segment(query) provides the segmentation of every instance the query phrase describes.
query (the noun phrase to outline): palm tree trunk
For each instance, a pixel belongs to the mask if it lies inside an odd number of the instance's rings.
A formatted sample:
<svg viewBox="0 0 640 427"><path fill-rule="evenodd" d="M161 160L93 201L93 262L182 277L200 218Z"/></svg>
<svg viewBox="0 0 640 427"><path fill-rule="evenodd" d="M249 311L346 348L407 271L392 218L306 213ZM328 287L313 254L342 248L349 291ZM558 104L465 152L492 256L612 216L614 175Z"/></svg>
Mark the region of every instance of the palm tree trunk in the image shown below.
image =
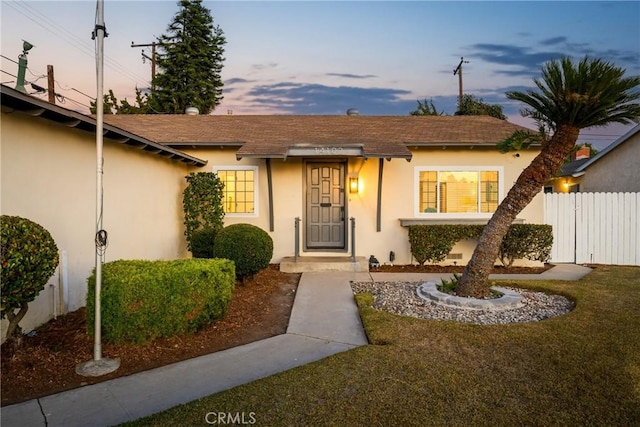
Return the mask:
<svg viewBox="0 0 640 427"><path fill-rule="evenodd" d="M571 153L579 134L579 128L566 125L558 128L551 139L545 144L540 152L531 163L520 175L485 227L473 254L456 286L456 293L461 296L481 298L488 296L490 291L489 280L489 275L498 256L501 243L510 226L517 216L531 201L540 191L545 182L561 167L566 157Z"/></svg>

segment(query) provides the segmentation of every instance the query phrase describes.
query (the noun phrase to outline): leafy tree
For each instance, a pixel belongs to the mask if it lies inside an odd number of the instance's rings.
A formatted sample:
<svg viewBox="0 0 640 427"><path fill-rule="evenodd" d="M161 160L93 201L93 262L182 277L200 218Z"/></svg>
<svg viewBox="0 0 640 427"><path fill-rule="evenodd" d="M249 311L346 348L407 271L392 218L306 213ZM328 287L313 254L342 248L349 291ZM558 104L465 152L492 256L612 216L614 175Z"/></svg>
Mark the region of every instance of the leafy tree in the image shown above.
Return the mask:
<svg viewBox="0 0 640 427"><path fill-rule="evenodd" d="M140 89L136 88L136 100L134 104L130 104L126 98L120 101L116 97L111 89L109 90L108 94L105 94L103 99L104 105L104 114L145 114L149 112L148 98L148 94L143 94ZM92 114L96 114L97 109L95 101L91 101L90 108Z"/></svg>
<svg viewBox="0 0 640 427"><path fill-rule="evenodd" d="M493 105L485 103L482 98L476 98L474 95L468 94L463 95L460 109L454 114L459 115L488 115L499 119L506 120L506 116L504 115L502 106L498 105Z"/></svg>
<svg viewBox="0 0 640 427"><path fill-rule="evenodd" d="M516 215L522 211L540 191L543 185L562 165L576 143L580 129L617 123L629 124L640 119L640 90L640 76L625 77L625 70L603 60L585 57L577 63L566 57L559 60L550 61L542 67L542 79L533 79L537 89L524 92L507 92L507 98L523 102L529 107L522 110L522 115L533 119L541 126L551 131L553 136L542 140L541 151L521 174L497 209L484 230L477 246L456 287L456 292L462 296L485 297L489 292L488 276L499 253L501 243Z"/></svg>
<svg viewBox="0 0 640 427"><path fill-rule="evenodd" d="M156 57L158 72L153 80L150 106L156 113L183 114L187 106L197 107L202 114L209 114L222 100L222 87L221 70L223 66L225 38L220 26L215 26L209 9L202 5L202 0L181 0L177 3L180 8L167 28L167 33L158 37L158 51Z"/></svg>
<svg viewBox="0 0 640 427"><path fill-rule="evenodd" d="M438 112L431 98L428 102L425 97L424 101L417 100L418 106L416 110L410 112L410 115L418 116L425 115L444 115L444 111Z"/></svg>
<svg viewBox="0 0 640 427"><path fill-rule="evenodd" d="M28 312L28 303L33 301L42 290L55 271L58 264L58 249L50 233L40 225L28 219L17 216L2 215L0 219L0 246L1 298L0 313L2 318L6 317L9 321L7 332L7 342L20 346L21 330L19 323Z"/></svg>

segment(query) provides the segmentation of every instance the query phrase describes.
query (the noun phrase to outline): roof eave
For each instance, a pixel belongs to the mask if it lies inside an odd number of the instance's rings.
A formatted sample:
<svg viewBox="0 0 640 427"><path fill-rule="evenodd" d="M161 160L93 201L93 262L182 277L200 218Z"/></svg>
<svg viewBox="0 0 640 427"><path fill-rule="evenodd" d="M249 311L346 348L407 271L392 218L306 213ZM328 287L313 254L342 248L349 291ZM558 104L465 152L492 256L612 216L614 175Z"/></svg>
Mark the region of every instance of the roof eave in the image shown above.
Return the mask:
<svg viewBox="0 0 640 427"><path fill-rule="evenodd" d="M0 85L0 101L5 112L16 112L42 118L96 134L97 120L92 117L48 102L23 93L4 85ZM146 150L162 156L171 158L190 165L201 167L206 165L207 161L189 155L169 147L149 140L104 122L103 127L104 135L114 141Z"/></svg>

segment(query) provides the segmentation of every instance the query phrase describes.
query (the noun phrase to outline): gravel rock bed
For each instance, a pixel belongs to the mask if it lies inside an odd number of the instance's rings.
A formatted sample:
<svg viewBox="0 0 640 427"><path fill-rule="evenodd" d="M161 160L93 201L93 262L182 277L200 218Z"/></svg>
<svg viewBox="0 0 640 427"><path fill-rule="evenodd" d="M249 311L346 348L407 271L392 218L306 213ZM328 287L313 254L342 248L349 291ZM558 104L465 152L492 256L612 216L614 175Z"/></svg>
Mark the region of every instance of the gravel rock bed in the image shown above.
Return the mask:
<svg viewBox="0 0 640 427"><path fill-rule="evenodd" d="M522 307L504 310L481 310L443 306L421 298L417 295L416 288L423 282L351 282L353 294L367 292L372 294L374 298L373 308L400 315L409 316L425 319L454 321L484 325L532 322L546 319L565 314L571 311L575 306L574 302L563 296L530 291L514 288L507 288L519 293L523 296Z"/></svg>

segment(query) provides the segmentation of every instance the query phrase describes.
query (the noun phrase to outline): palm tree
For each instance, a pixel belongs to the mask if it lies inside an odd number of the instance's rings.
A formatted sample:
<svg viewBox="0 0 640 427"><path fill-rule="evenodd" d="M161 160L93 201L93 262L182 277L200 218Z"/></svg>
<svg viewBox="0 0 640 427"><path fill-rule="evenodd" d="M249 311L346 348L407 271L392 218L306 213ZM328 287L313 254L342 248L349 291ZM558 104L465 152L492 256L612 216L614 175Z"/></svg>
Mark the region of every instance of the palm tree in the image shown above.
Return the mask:
<svg viewBox="0 0 640 427"><path fill-rule="evenodd" d="M533 79L538 90L529 90L525 92L507 92L507 98L523 102L529 106L522 111L522 116L534 119L540 126L545 127L552 132L552 136L542 142L541 151L521 174L495 212L485 228L477 246L456 287L456 291L460 296L483 297L488 296L490 287L488 280L491 269L498 255L501 242L512 222L540 191L543 185L561 166L575 145L581 129L617 123L629 124L640 119L640 92L637 88L640 84L640 76L624 77L625 70L605 61L586 57L576 64L569 58L551 61L543 66L541 79Z"/></svg>

